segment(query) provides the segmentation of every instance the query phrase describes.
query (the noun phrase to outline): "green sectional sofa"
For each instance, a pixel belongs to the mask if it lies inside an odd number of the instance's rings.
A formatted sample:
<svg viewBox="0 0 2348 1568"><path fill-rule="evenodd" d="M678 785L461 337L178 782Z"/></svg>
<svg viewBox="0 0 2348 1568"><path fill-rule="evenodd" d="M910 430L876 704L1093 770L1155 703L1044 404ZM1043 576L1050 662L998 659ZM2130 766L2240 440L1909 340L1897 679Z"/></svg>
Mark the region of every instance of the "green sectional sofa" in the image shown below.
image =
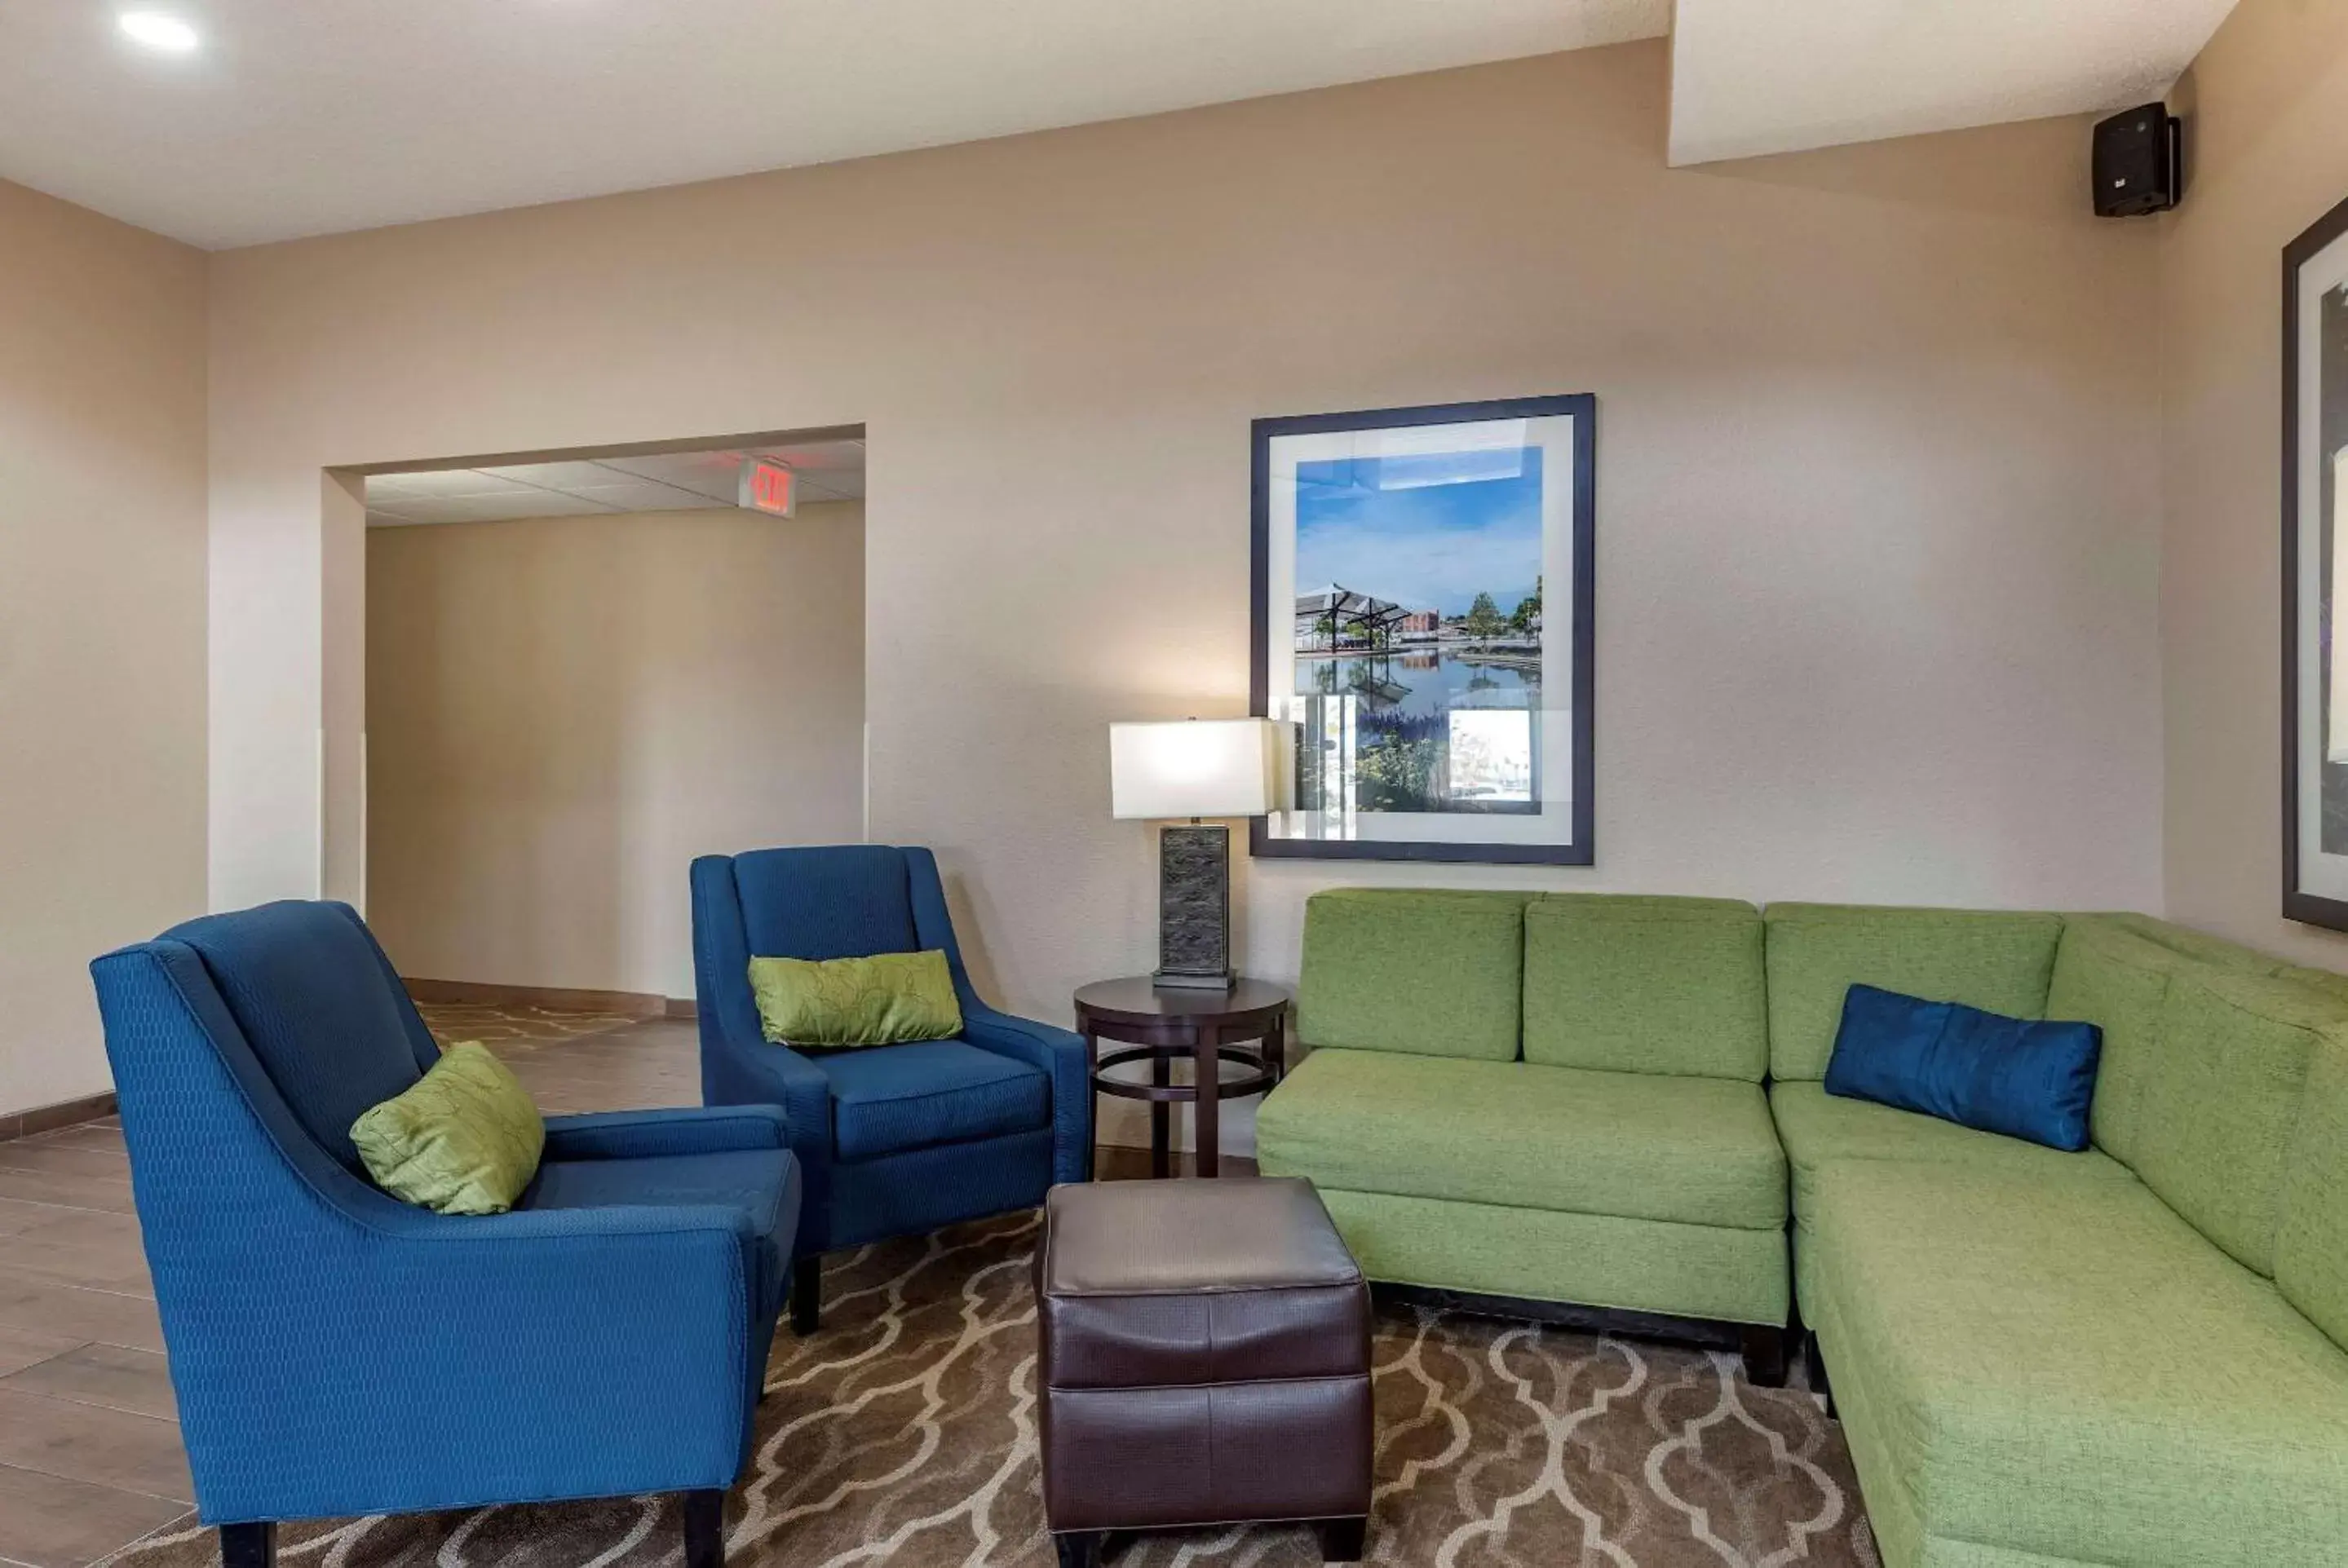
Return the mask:
<svg viewBox="0 0 2348 1568"><path fill-rule="evenodd" d="M2062 1563L2348 1566L2348 982L2137 915L2068 915L1612 898L1350 890L1316 896L1308 913L1299 1035L1314 1049L1262 1107L1258 1150L1266 1171L1311 1175L1373 1278L1441 1291L1557 1301L1756 1326L1788 1322L1788 1287L1838 1406L1879 1543L1890 1568L2041 1568ZM1821 1082L1847 986L1859 982L2027 1017L2085 1018L2103 1030L2089 1151L2071 1154L1824 1092Z"/></svg>

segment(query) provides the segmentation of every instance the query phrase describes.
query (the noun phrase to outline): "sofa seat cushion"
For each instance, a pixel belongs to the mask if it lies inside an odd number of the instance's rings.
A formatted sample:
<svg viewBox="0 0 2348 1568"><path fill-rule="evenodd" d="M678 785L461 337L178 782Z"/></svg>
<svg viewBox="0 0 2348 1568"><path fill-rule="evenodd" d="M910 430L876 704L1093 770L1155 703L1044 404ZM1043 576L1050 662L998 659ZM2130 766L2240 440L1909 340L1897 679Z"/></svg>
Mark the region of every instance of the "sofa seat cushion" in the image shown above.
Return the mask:
<svg viewBox="0 0 2348 1568"><path fill-rule="evenodd" d="M1770 1107L1790 1166L1792 1207L1796 1219L1807 1222L1813 1207L1818 1173L1828 1162L1843 1159L1925 1162L2028 1175L2088 1175L2120 1181L2135 1180L2125 1165L2099 1151L2068 1153L1873 1102L1828 1094L1820 1082L1796 1081L1774 1083L1769 1092Z"/></svg>
<svg viewBox="0 0 2348 1568"><path fill-rule="evenodd" d="M1050 1116L1049 1081L1041 1070L957 1039L807 1053L829 1081L834 1108L834 1150L839 1160L856 1161L940 1144L983 1139L1045 1128Z"/></svg>
<svg viewBox="0 0 2348 1568"><path fill-rule="evenodd" d="M1845 1397L1869 1505L1911 1535L2045 1558L2247 1568L2256 1564L2342 1562L2348 1523L2348 1360L2266 1281L2220 1254L2138 1182L1937 1163L1841 1160L1817 1173L1808 1227L1818 1301L1809 1306L1838 1393Z"/></svg>
<svg viewBox="0 0 2348 1568"><path fill-rule="evenodd" d="M1725 1079L1683 1078L1370 1051L1315 1050L1265 1100L1257 1117L1258 1149L1271 1168L1309 1176L1324 1188L1749 1229L1780 1228L1787 1215L1785 1162L1759 1085Z"/></svg>

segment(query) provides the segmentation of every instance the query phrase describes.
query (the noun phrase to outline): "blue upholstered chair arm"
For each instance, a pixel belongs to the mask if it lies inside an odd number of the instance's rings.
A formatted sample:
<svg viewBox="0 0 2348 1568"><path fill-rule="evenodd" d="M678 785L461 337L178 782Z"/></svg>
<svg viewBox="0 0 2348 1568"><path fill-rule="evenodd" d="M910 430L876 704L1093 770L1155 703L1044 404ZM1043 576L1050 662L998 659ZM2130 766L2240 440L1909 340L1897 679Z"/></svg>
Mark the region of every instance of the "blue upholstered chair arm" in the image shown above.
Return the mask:
<svg viewBox="0 0 2348 1568"><path fill-rule="evenodd" d="M1086 1062L1084 1038L1070 1030L1004 1013L977 999L973 994L963 1001L964 1037L989 1050L1021 1060L1056 1075L1072 1064L1081 1073Z"/></svg>
<svg viewBox="0 0 2348 1568"><path fill-rule="evenodd" d="M720 1020L705 1020L702 1026L704 1077L727 1091L721 1102L733 1109L759 1104L779 1107L785 1122L788 1147L807 1164L819 1160L828 1163L831 1156L830 1082L810 1061L789 1048L755 1037L744 1041Z"/></svg>
<svg viewBox="0 0 2348 1568"><path fill-rule="evenodd" d="M778 1108L787 1145L799 1161L803 1214L819 1215L829 1211L833 1158L832 1107L829 1081L813 1063L788 1047L767 1040L756 1024L755 1004L749 1000L746 958L738 987L730 985L722 976L705 971L698 977L702 1081L708 1115L720 1115L755 1106ZM800 1239L810 1240L810 1226L801 1224Z"/></svg>
<svg viewBox="0 0 2348 1568"><path fill-rule="evenodd" d="M980 999L967 972L951 919L933 855L927 848L909 847L903 851L908 869L908 887L918 938L922 947L944 951L963 1017L963 1038L979 1048L1029 1063L1048 1073L1051 1082L1054 1137L1054 1181L1073 1182L1085 1180L1092 1137L1090 1085L1084 1040L1073 1032L1003 1013Z"/></svg>
<svg viewBox="0 0 2348 1568"><path fill-rule="evenodd" d="M727 1107L618 1112L547 1117L544 1158L566 1160L620 1159L789 1147L786 1117L780 1107L757 1104Z"/></svg>
<svg viewBox="0 0 2348 1568"><path fill-rule="evenodd" d="M480 1257L464 1256L469 1279L500 1273L518 1278L530 1278L533 1266L559 1266L559 1259L569 1250L616 1248L646 1261L666 1255L677 1265L720 1272L750 1255L759 1236L750 1213L736 1204L618 1204L564 1209L520 1210L492 1215L445 1215L394 1202L397 1231L377 1230L378 1237L393 1246L481 1249ZM437 1268L448 1268L458 1253L436 1253L428 1261Z"/></svg>
<svg viewBox="0 0 2348 1568"><path fill-rule="evenodd" d="M1074 1032L1000 1012L981 1002L963 986L963 1039L982 1049L1023 1061L1044 1071L1050 1077L1054 1131L1054 1182L1082 1182L1091 1141L1091 1091L1084 1039Z"/></svg>

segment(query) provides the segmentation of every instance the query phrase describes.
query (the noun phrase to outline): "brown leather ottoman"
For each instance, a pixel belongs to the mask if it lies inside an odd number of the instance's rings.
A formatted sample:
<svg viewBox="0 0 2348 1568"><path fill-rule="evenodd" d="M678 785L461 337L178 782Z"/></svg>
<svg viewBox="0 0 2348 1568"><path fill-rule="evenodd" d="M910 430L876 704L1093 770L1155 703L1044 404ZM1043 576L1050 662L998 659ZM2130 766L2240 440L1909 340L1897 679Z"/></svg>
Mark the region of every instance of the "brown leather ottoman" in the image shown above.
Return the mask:
<svg viewBox="0 0 2348 1568"><path fill-rule="evenodd" d="M1371 1491L1372 1413L1368 1288L1310 1183L1302 1179L1220 1179L1068 1184L1051 1189L1035 1266L1040 1347L1038 1379L1045 1505L1063 1568L1093 1568L1106 1532L1303 1520L1318 1525L1324 1559L1353 1562L1361 1555Z"/></svg>

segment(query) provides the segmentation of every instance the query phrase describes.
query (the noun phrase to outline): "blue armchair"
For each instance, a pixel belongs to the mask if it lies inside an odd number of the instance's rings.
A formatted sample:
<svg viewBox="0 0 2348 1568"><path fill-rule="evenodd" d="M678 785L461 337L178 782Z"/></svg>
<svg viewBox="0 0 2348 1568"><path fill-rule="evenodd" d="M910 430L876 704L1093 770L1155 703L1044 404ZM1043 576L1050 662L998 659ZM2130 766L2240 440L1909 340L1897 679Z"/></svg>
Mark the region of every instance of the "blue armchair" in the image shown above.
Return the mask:
<svg viewBox="0 0 2348 1568"><path fill-rule="evenodd" d="M818 1327L821 1253L1036 1204L1052 1183L1084 1180L1091 1140L1091 1104L1085 1043L1076 1033L1002 1014L980 1001L966 973L932 855L927 849L859 845L778 849L695 859L690 869L704 1100L707 1105L781 1105L806 1187L790 1307L794 1328L804 1335ZM932 948L945 952L964 1021L960 1039L804 1053L765 1040L747 971L751 956L821 959Z"/></svg>
<svg viewBox="0 0 2348 1568"><path fill-rule="evenodd" d="M799 1202L799 1174L777 1112L755 1108L549 1117L541 1169L512 1213L448 1217L397 1202L370 1184L346 1131L362 1111L413 1083L439 1053L386 959L355 912L341 904L289 902L194 920L92 964L200 1516L220 1527L228 1568L267 1568L276 1520L681 1491L689 1568L719 1562L722 1497L742 1468L786 1282Z"/></svg>

